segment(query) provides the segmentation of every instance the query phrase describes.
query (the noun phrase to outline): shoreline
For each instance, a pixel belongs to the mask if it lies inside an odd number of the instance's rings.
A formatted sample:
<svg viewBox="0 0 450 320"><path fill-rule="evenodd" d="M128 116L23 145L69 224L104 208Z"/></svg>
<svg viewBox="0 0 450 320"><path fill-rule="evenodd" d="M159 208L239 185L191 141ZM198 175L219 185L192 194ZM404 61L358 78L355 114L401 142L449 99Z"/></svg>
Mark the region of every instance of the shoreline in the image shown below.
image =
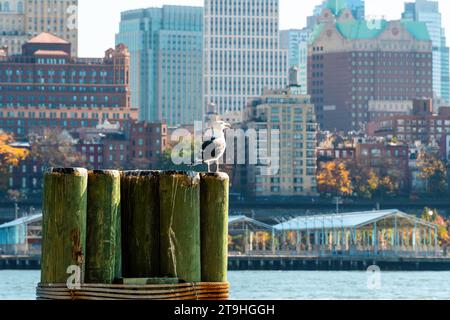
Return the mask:
<svg viewBox="0 0 450 320"><path fill-rule="evenodd" d="M289 256L230 256L228 259L228 271L366 271L371 266L377 266L383 271L396 271L400 272L417 271L450 271L450 257L421 257L417 258L407 257L351 257L347 256L343 257L336 256L330 257L311 257ZM0 270L40 270L41 266L40 256L0 256Z"/></svg>

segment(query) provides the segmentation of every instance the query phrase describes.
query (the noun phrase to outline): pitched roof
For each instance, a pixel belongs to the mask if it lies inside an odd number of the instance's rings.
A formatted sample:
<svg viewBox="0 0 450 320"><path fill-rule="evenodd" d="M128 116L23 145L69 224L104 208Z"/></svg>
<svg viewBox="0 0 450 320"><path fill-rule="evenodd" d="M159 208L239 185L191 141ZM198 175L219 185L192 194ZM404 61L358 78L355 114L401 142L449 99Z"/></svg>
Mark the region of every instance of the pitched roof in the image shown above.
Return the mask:
<svg viewBox="0 0 450 320"><path fill-rule="evenodd" d="M42 213L38 213L33 215L20 218L16 220L11 221L7 223L0 225L0 229L2 229L19 226L20 225L33 223L38 221L42 220Z"/></svg>
<svg viewBox="0 0 450 320"><path fill-rule="evenodd" d="M385 29L387 25L387 21L383 20L379 21L379 25L373 26L370 21L362 20L350 20L336 23L337 28L344 38L351 40L358 39L371 39L375 38L382 33Z"/></svg>
<svg viewBox="0 0 450 320"><path fill-rule="evenodd" d="M63 51L55 50L39 50L35 52L34 55L45 56L68 56L68 53Z"/></svg>
<svg viewBox="0 0 450 320"><path fill-rule="evenodd" d="M228 220L229 220L229 225L231 225L239 223L247 223L255 225L264 229L271 230L273 229L273 227L267 224L263 223L251 218L244 216L240 215L242 216L230 216Z"/></svg>
<svg viewBox="0 0 450 320"><path fill-rule="evenodd" d="M335 24L336 28L343 37L348 40L366 40L375 39L384 32L389 24L389 22L385 20L372 21L364 20L345 20L347 21L336 22ZM420 41L430 41L431 39L425 23L413 21L406 21L402 20L401 24L411 36ZM323 31L326 24L324 23L320 23L315 26L310 39L310 43L313 43L320 35Z"/></svg>
<svg viewBox="0 0 450 320"><path fill-rule="evenodd" d="M415 39L420 40L431 40L431 38L427 27L425 23L423 22L413 21L409 21L403 20L402 23L409 33L413 35Z"/></svg>
<svg viewBox="0 0 450 320"><path fill-rule="evenodd" d="M36 43L43 44L41 43L50 44L69 44L69 42L52 34L44 32L33 38L28 41L27 43Z"/></svg>
<svg viewBox="0 0 450 320"><path fill-rule="evenodd" d="M331 229L360 227L372 224L378 221L394 217L399 217L427 227L434 228L435 225L419 219L414 216L408 215L395 209L390 210L373 211L361 212L357 212L337 214L333 214L309 216L302 216L274 226L274 229L279 231L300 230Z"/></svg>

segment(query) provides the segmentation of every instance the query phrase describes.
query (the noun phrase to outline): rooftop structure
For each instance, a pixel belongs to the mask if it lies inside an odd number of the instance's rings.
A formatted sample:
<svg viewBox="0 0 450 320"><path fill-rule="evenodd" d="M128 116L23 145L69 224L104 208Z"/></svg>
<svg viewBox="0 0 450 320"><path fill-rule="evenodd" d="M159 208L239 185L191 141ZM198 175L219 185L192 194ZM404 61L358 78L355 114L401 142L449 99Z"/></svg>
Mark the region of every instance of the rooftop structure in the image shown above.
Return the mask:
<svg viewBox="0 0 450 320"><path fill-rule="evenodd" d="M24 253L31 254L40 252L41 232L42 213L23 217L7 223L0 225L0 254L19 254Z"/></svg>

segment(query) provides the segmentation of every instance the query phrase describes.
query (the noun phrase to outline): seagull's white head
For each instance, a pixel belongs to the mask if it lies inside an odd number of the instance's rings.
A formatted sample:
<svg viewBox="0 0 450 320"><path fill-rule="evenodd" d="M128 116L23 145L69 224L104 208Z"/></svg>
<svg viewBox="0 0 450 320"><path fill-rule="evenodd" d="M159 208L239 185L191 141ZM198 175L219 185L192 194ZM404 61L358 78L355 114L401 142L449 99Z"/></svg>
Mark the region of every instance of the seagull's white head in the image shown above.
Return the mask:
<svg viewBox="0 0 450 320"><path fill-rule="evenodd" d="M228 129L231 129L231 125L230 124L223 121L217 121L217 122L213 124L214 129L215 129L219 130L223 132Z"/></svg>
<svg viewBox="0 0 450 320"><path fill-rule="evenodd" d="M223 121L216 121L211 124L209 129L206 131L205 136L206 137L224 138L225 136L225 130L230 129L231 127L231 125Z"/></svg>

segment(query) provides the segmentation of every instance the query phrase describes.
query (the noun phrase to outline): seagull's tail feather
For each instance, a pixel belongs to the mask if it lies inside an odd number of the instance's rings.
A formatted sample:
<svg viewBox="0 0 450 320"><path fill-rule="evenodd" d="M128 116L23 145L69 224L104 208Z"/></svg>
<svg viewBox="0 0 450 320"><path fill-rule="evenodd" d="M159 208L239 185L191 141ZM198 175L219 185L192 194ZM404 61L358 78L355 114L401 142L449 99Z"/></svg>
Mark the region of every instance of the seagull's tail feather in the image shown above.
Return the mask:
<svg viewBox="0 0 450 320"><path fill-rule="evenodd" d="M191 164L187 166L192 167L193 167L201 165L205 164L204 163L202 159L197 159Z"/></svg>

